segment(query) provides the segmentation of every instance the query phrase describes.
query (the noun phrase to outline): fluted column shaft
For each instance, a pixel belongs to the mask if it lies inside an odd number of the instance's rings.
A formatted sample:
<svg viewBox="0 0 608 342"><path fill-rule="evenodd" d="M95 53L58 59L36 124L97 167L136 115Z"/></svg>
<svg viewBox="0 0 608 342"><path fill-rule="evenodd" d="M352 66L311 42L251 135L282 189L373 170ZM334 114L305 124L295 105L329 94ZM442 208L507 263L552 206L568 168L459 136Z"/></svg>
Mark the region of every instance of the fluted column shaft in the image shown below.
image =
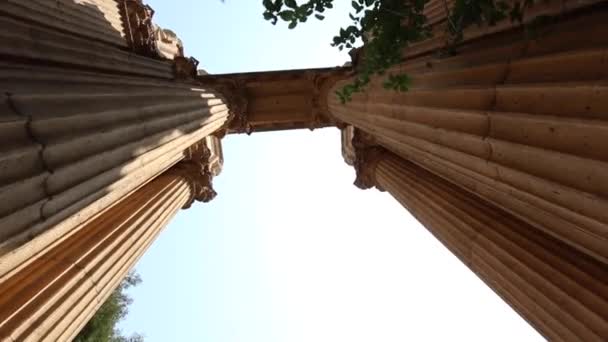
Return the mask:
<svg viewBox="0 0 608 342"><path fill-rule="evenodd" d="M147 184L92 220L74 229L40 251L25 263L0 277L0 339L11 341L67 341L75 336L112 292L173 216L195 196L191 180L184 177L183 172L170 170Z"/></svg>
<svg viewBox="0 0 608 342"><path fill-rule="evenodd" d="M96 0L80 1L11 0L0 3L0 34L3 38L0 67L0 275L0 341L64 341L72 338L116 287L125 274L178 209L190 205L194 200L207 201L215 196L211 183L212 176L217 175L221 158L204 146L212 134L226 125L229 114L224 98L212 89L204 88L195 80L197 63L182 56L181 41L172 33L159 28L151 23L152 10L140 1Z"/></svg>
<svg viewBox="0 0 608 342"><path fill-rule="evenodd" d="M0 64L0 220L0 275L15 267L3 258L20 248L39 249L110 206L181 160L186 149L226 124L229 108L216 91L202 87L194 78L196 65L182 56L181 43L174 34L159 28L151 22L152 10L141 2L116 0L58 1L35 0L29 1L11 0L0 2L0 34L4 42L0 47L3 58ZM143 44L136 46L134 39Z"/></svg>
<svg viewBox="0 0 608 342"><path fill-rule="evenodd" d="M222 98L213 91L189 84L134 77L71 71L30 66L26 67L12 66L0 69L0 86L5 92L4 105L0 107L0 257L19 248L36 249L59 237L149 181L181 160L186 149L224 126L228 118L228 109ZM0 274L14 266L1 259Z"/></svg>
<svg viewBox="0 0 608 342"><path fill-rule="evenodd" d="M387 151L372 165L376 184L390 193L403 205L450 250L542 334L552 341L605 341L608 336L608 269L602 264L482 199L467 192L437 176Z"/></svg>
<svg viewBox="0 0 608 342"><path fill-rule="evenodd" d="M561 18L538 30L538 37L530 39L517 30L497 36L488 35L459 47L456 55L444 58L431 54L409 58L388 73L407 73L412 79L409 91L397 92L382 88L383 78L374 78L364 92L355 94L351 102L343 104L329 91L329 110L338 120L356 127L374 136L378 144L504 209L558 239L608 265L608 131L607 108L608 7L604 6ZM335 91L350 81L337 83Z"/></svg>

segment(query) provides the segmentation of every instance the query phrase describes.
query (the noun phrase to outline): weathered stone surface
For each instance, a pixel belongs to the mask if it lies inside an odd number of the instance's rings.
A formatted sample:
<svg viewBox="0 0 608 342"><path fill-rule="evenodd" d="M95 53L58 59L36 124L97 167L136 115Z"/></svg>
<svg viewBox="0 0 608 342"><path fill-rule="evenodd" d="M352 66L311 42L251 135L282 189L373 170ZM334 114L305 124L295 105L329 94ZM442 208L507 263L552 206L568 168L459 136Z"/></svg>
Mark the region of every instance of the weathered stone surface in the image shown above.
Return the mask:
<svg viewBox="0 0 608 342"><path fill-rule="evenodd" d="M0 4L1 53L9 58L0 69L3 96L0 114L0 338L8 340L62 341L72 339L177 211L197 201L208 202L216 196L211 180L221 172L223 159L220 140L225 134L336 126L343 130L343 156L357 170L357 187L387 190L417 217L440 240L546 337L558 341L604 341L608 336L608 91L608 11L601 1L564 0L535 3L525 21L541 14L560 15L553 24L542 28L536 39L524 39L520 26L508 22L468 29L455 55L440 59L435 52L449 41L445 31L447 9L453 1L429 1L426 11L436 37L413 45L404 52L404 62L388 72L411 74L414 83L406 94L386 91L379 77L344 106L332 94L353 71L343 68L196 76L197 60L184 58L181 42L174 33L151 25L152 10L137 0L124 1L121 14L114 0L81 0L109 16L108 22L72 2L63 13L55 2L10 0ZM353 52L355 70L365 54Z"/></svg>
<svg viewBox="0 0 608 342"><path fill-rule="evenodd" d="M537 39L527 39L519 29L507 24L469 29L455 56L440 59L433 51L446 44L445 35L409 47L404 53L405 61L388 73L406 73L413 79L409 91L400 93L383 89L381 78L375 78L364 92L355 94L351 102L343 104L329 92L329 111L346 127L352 126L355 133L350 140L343 140L343 151L352 151L357 177L356 185L362 188L379 187L389 192L416 216L429 230L540 332L551 341L605 341L608 337L608 152L608 97L606 92L608 44L608 13L605 5L573 12L582 2L553 2L536 3L533 13L561 13L561 19L544 28ZM435 25L442 26L440 1L431 1L427 9ZM337 82L335 91L350 81Z"/></svg>
<svg viewBox="0 0 608 342"><path fill-rule="evenodd" d="M384 89L381 79L374 79L366 92L354 95L353 101L344 105L330 95L330 110L337 119L360 129L374 136L378 144L511 212L534 226L608 264L608 157L606 153L608 144L608 98L606 94L608 37L608 11L595 10L576 14L544 29L546 33L535 40L528 39L519 31L505 33L499 38L492 36L462 45L460 54L446 59L429 54L407 60L390 72L407 72L413 80L410 91L400 93ZM337 88L349 81L337 83Z"/></svg>
<svg viewBox="0 0 608 342"><path fill-rule="evenodd" d="M198 80L211 86L222 94L231 109L232 118L228 133L247 133L291 129L313 129L336 125L330 118L325 94L335 82L346 77L350 72L350 68L334 68L330 69L310 69L216 75L199 75Z"/></svg>
<svg viewBox="0 0 608 342"><path fill-rule="evenodd" d="M0 340L5 341L70 341L103 303L179 209L183 207L192 196L191 182L177 173L171 172L160 176L130 195L120 199L113 207L104 211L94 218L70 230L35 253L31 253L25 261L9 272L0 273ZM15 253L29 253L29 249L21 249Z"/></svg>

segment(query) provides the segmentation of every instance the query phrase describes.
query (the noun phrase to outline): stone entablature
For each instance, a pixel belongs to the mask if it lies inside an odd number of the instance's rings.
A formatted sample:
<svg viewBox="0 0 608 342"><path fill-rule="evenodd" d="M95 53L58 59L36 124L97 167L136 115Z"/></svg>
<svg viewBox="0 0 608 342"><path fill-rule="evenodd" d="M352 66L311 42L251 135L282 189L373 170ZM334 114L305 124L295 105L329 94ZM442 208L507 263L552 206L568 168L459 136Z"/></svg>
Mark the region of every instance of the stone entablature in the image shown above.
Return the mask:
<svg viewBox="0 0 608 342"><path fill-rule="evenodd" d="M334 68L274 71L232 74L210 75L199 75L198 80L204 84L212 87L222 93L230 107L233 118L229 126L228 133L247 133L291 129L313 129L332 126L336 124L329 113L325 94L334 83L349 76L352 72L350 68L341 68Z"/></svg>

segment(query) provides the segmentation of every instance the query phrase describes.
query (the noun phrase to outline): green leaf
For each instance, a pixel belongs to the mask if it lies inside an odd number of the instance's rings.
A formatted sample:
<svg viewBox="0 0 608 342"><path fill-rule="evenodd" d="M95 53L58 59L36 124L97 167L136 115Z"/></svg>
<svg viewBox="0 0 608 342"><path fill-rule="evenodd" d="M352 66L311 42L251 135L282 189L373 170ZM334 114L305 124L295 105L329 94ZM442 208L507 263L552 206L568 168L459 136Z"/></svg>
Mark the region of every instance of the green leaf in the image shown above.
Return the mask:
<svg viewBox="0 0 608 342"><path fill-rule="evenodd" d="M297 23L297 21L292 21L288 26L289 29L294 29L296 27Z"/></svg>
<svg viewBox="0 0 608 342"><path fill-rule="evenodd" d="M322 15L320 14L315 14L315 16L318 20L322 20L326 18Z"/></svg>
<svg viewBox="0 0 608 342"><path fill-rule="evenodd" d="M295 12L290 10L286 10L278 13L282 20L283 19L285 21L290 21L293 19Z"/></svg>
<svg viewBox="0 0 608 342"><path fill-rule="evenodd" d="M284 2L287 7L292 8L294 9L298 7L296 1L294 0L285 0Z"/></svg>

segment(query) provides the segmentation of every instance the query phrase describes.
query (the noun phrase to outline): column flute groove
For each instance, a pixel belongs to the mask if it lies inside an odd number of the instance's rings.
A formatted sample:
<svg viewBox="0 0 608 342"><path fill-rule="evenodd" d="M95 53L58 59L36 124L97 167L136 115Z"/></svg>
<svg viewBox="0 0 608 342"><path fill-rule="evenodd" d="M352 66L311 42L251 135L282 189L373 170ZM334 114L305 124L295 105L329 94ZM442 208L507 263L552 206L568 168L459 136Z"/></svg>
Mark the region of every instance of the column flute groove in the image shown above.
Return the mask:
<svg viewBox="0 0 608 342"><path fill-rule="evenodd" d="M189 206L191 201L208 199L202 195L210 193L210 179L205 178L206 183L196 184L197 176L187 176L186 171L201 173L191 166L200 164L186 162L187 167L177 167L158 177L88 223L20 269L4 277L0 282L0 292L4 294L0 300L0 338L16 341L59 341L73 338L81 329L159 234L172 217L182 208ZM203 148L203 155L210 156Z"/></svg>
<svg viewBox="0 0 608 342"><path fill-rule="evenodd" d="M604 263L608 263L608 149L608 123L606 119L607 97L605 57L608 50L608 6L586 9L578 8L576 14L567 15L542 29L548 33L534 40L527 39L516 29L507 30L498 37L491 34L478 36L478 40L463 42L454 56L439 58L430 53L407 59L387 72L407 73L412 79L409 91L399 92L383 89L381 77L373 78L364 91L353 95L352 101L342 104L332 93L353 80L339 81L327 95L330 113L338 120L373 135L378 144L460 187L478 195L543 231ZM576 40L576 36L593 37ZM574 11L570 6L564 13Z"/></svg>

